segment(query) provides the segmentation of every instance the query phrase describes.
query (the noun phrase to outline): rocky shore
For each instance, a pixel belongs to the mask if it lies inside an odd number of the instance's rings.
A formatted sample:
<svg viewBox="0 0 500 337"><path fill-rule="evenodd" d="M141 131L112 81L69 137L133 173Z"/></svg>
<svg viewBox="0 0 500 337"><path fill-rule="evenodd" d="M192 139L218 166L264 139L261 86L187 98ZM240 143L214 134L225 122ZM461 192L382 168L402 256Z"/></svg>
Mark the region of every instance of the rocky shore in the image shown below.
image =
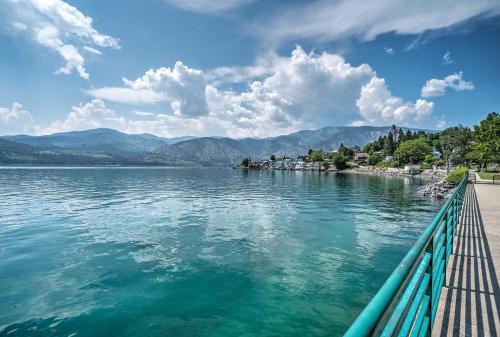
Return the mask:
<svg viewBox="0 0 500 337"><path fill-rule="evenodd" d="M447 199L452 192L454 185L447 183L445 179L447 175L446 171L442 170L423 170L421 173L412 175L406 171L396 168L361 167L354 169L348 171L352 172L371 175L388 176L410 177L419 179L423 179L427 183L419 188L417 193L422 196L437 199Z"/></svg>

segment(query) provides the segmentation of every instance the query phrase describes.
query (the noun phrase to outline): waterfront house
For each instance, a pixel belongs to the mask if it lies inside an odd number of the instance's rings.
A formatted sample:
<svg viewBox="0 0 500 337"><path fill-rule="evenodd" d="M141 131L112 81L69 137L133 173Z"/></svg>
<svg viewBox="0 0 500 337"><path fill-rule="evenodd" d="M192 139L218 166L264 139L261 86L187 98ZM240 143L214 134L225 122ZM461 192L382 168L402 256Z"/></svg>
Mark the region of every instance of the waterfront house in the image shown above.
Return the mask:
<svg viewBox="0 0 500 337"><path fill-rule="evenodd" d="M411 174L415 173L419 173L421 169L421 166L418 164L406 164L404 167L404 171L405 171Z"/></svg>
<svg viewBox="0 0 500 337"><path fill-rule="evenodd" d="M306 166L306 163L302 161L299 161L295 163L295 170L305 170Z"/></svg>
<svg viewBox="0 0 500 337"><path fill-rule="evenodd" d="M359 152L354 154L354 160L357 161L363 162L367 162L369 156L368 153Z"/></svg>

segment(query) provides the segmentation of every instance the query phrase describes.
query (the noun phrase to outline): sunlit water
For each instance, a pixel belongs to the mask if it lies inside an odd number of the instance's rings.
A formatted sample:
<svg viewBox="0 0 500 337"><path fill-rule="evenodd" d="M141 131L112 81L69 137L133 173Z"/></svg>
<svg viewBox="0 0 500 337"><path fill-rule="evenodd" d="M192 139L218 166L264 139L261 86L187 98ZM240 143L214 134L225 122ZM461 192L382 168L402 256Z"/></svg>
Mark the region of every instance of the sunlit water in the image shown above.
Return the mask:
<svg viewBox="0 0 500 337"><path fill-rule="evenodd" d="M439 204L416 196L415 190L419 182L400 178L371 177L353 174L323 174L303 172L246 172L228 169L105 168L104 169L0 169L0 336L340 336L397 264L439 208Z"/></svg>

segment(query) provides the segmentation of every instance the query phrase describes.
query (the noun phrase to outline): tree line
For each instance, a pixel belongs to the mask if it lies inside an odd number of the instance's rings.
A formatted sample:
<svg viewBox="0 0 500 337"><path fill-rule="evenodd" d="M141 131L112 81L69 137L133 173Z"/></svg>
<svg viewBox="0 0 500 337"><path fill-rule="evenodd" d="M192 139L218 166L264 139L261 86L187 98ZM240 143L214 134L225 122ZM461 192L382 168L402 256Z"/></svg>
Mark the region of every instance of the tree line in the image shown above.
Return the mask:
<svg viewBox="0 0 500 337"><path fill-rule="evenodd" d="M356 153L363 152L368 154L368 164L389 167L398 167L405 164L420 164L424 168L430 168L434 165L441 167L446 167L448 171L451 166L469 166L476 163L480 168L488 169L488 165L498 165L500 161L500 114L492 112L478 124L470 128L461 124L438 131L431 131L403 129L393 125L388 133L365 145L362 149L358 146L348 147L341 143L336 152L325 152L321 150L309 149L306 155L296 158L307 162L322 162L325 168L332 164L341 170L349 166ZM242 161L241 166L248 167L251 163L251 158L246 158ZM275 161L277 156L271 155L270 160Z"/></svg>
<svg viewBox="0 0 500 337"><path fill-rule="evenodd" d="M431 165L446 166L448 170L451 165L460 166L478 164L480 168L488 169L488 165L500 163L499 151L500 145L500 114L493 112L472 128L461 125L450 127L439 132L411 131L406 131L393 125L389 133L365 145L364 151L372 155L377 152L394 158L397 164L420 163Z"/></svg>

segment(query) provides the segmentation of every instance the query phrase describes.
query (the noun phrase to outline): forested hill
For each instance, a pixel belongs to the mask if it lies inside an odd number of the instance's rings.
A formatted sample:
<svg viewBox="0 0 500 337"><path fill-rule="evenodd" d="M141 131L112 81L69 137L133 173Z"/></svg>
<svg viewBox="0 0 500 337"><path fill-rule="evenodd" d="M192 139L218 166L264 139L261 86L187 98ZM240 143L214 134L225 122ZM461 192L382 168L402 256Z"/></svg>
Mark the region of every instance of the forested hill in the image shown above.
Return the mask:
<svg viewBox="0 0 500 337"><path fill-rule="evenodd" d="M230 165L240 162L242 158L248 157L259 159L274 155L295 157L306 153L310 149L336 150L342 142L345 146L364 145L388 133L392 127L374 127L370 126L346 127L326 127L316 130L303 130L291 134L267 138L248 138L236 139L216 137L196 138L192 137L164 138L148 134L132 135L109 129L98 129L54 134L43 136L31 136L21 135L0 137L0 164L9 165L168 165Z"/></svg>

